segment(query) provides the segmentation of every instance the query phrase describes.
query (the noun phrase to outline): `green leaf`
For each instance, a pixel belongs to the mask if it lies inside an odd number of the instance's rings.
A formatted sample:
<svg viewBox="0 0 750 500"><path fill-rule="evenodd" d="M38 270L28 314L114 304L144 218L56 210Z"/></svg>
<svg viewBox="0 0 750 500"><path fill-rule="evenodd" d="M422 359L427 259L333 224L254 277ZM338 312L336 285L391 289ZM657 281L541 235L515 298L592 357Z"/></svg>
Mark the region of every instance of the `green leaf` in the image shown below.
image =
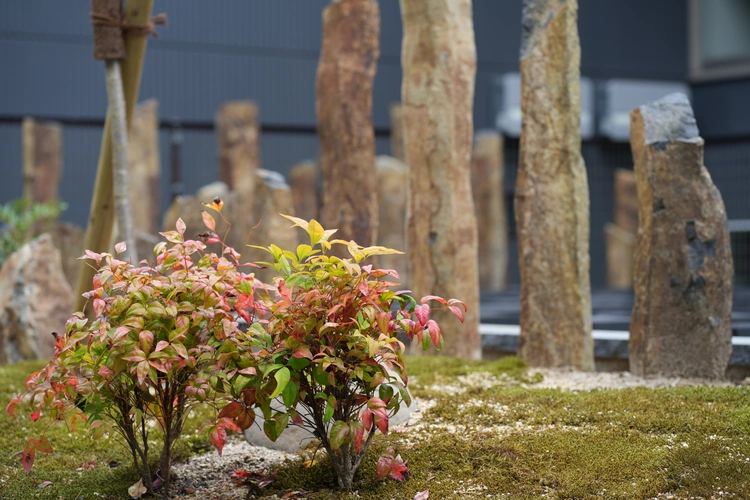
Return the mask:
<svg viewBox="0 0 750 500"><path fill-rule="evenodd" d="M317 364L312 371L314 380L318 383L323 386L327 386L331 385L328 379L328 373L324 370Z"/></svg>
<svg viewBox="0 0 750 500"><path fill-rule="evenodd" d="M287 408L293 408L296 402L297 397L299 388L297 384L290 380L286 385L282 392L282 398L284 403Z"/></svg>
<svg viewBox="0 0 750 500"><path fill-rule="evenodd" d="M329 441L332 449L338 449L348 441L350 436L350 430L349 425L345 422L337 420L333 424L329 432Z"/></svg>
<svg viewBox="0 0 750 500"><path fill-rule="evenodd" d="M252 379L251 377L240 374L236 375L232 384L235 394L239 395L244 388L249 384Z"/></svg>
<svg viewBox="0 0 750 500"><path fill-rule="evenodd" d="M283 392L290 380L290 370L286 367L282 367L273 375L277 383L276 388L270 396L271 400L276 397Z"/></svg>
<svg viewBox="0 0 750 500"><path fill-rule="evenodd" d="M309 359L303 358L293 358L295 357L289 359L287 366L296 371L300 371L306 367L311 363Z"/></svg>
<svg viewBox="0 0 750 500"><path fill-rule="evenodd" d="M324 236L325 232L324 228L316 220L312 220L308 223L307 231L310 237L311 245L312 246L316 245L321 239Z"/></svg>
<svg viewBox="0 0 750 500"><path fill-rule="evenodd" d="M333 417L334 409L333 405L329 402L326 402L326 406L324 412L324 423L328 423L332 418Z"/></svg>

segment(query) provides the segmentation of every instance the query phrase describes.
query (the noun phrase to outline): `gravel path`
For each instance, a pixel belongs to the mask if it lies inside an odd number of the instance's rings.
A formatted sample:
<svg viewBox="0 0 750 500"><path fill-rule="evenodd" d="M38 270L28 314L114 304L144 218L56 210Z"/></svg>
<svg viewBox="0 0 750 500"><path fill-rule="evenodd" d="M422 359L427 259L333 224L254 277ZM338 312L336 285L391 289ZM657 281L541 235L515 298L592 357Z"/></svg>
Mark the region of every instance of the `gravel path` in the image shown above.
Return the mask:
<svg viewBox="0 0 750 500"><path fill-rule="evenodd" d="M247 487L234 485L230 475L234 469L258 472L296 456L291 454L249 445L239 436L234 436L228 440L221 457L214 451L191 457L187 462L175 465L174 470L178 478L173 488L174 494L169 498L175 500L243 500L247 498ZM539 373L544 377L541 382L520 385L531 388L557 388L562 390L583 391L637 387L662 388L711 384L725 386L734 385L730 382L712 382L696 379L668 378L644 378L632 376L629 372L612 372L588 373L562 369L534 369L529 374ZM495 385L518 384L510 378L493 376L483 372L455 378L455 383L439 386L445 393L461 393L473 387L486 388ZM418 401L421 407L416 410L407 426L417 427L422 415L420 410L430 406L430 401ZM398 430L405 431L402 425Z"/></svg>

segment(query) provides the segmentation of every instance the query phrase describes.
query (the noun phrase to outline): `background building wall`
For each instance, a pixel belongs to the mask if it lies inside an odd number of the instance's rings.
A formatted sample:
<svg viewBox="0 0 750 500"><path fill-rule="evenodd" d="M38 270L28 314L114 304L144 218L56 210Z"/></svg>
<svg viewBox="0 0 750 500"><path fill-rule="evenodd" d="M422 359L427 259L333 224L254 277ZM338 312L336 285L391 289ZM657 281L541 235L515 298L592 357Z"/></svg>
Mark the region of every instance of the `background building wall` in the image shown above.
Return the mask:
<svg viewBox="0 0 750 500"><path fill-rule="evenodd" d="M182 165L183 191L189 193L218 178L216 143L212 128L215 112L225 100L252 99L258 103L262 128L261 152L264 167L286 173L295 162L317 156L318 142L315 133L315 77L321 39L321 14L328 0L281 0L252 2L245 0L156 0L154 12L168 12L170 25L158 28L160 37L149 42L139 99L158 98L161 121L162 199L165 208L169 201L169 124L178 119L183 125ZM70 206L63 218L83 225L87 218L106 107L103 64L92 59L89 3L52 0L5 0L0 3L0 65L6 72L0 79L0 164L4 176L0 188L0 203L19 196L22 190L20 120L24 115L64 121L64 174L60 194ZM582 47L582 74L595 79L624 78L685 81L687 73L687 6L685 0L579 0L579 29ZM521 0L474 0L474 19L478 57L475 106L475 129L493 127L495 116L492 81L497 75L518 70L520 38ZM603 225L612 218L612 181L614 168L631 167L629 148L597 139L584 144L591 192L592 283L596 286L604 283ZM398 1L381 0L381 55L375 80L373 113L378 154L388 153L389 104L400 99L401 76L400 53L402 30ZM750 136L750 93L744 92L750 81L727 87L697 86L694 93L699 125L707 138L736 134ZM737 202L727 199L731 218L750 218L743 191L734 186L738 173L724 169L723 164L738 164L730 146L725 145L715 154L707 147L707 164L726 196L740 196ZM506 196L511 207L517 160L516 141L506 141Z"/></svg>

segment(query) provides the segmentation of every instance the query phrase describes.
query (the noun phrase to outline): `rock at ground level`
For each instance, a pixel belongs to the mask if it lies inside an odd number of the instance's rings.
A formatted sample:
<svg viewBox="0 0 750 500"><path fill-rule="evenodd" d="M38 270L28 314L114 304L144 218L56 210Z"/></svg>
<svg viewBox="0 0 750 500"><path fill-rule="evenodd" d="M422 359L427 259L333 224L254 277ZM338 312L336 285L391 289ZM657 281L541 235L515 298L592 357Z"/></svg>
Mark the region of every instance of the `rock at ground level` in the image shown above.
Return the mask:
<svg viewBox="0 0 750 500"><path fill-rule="evenodd" d="M45 234L23 246L6 260L0 271L0 364L13 363L24 360L52 358L54 350L54 339L52 332L64 333L66 323L73 308L72 290L64 274L59 253L50 235Z"/></svg>
<svg viewBox="0 0 750 500"><path fill-rule="evenodd" d="M714 378L723 378L731 355L731 319L733 266L727 217L722 198L703 163L704 140L700 137L690 104L684 94L672 94L662 99L636 108L631 114L631 145L635 162L639 208L639 224L635 247L634 282L635 300L631 319L629 349L630 369L633 374Z"/></svg>

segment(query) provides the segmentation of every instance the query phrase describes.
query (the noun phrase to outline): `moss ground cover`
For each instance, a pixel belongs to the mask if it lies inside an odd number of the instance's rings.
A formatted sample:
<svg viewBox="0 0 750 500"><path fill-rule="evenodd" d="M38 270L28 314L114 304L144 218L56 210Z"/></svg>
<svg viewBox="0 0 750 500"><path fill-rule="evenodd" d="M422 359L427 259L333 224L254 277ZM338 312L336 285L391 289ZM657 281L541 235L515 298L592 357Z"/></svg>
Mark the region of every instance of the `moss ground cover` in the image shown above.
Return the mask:
<svg viewBox="0 0 750 500"><path fill-rule="evenodd" d="M309 490L308 498L321 499L411 499L417 492L430 489L430 498L543 498L566 499L589 498L653 498L670 492L676 498L750 498L750 398L745 387L685 387L666 389L636 389L577 392L527 388L525 383L533 379L533 371L527 371L518 359L470 363L449 358L411 357L406 361L411 379L410 386L424 408L414 430L393 429L389 435L376 440L356 479L357 497L333 491L335 480L329 463L323 458L307 469L300 461L281 465L270 493L280 495L289 490ZM27 419L3 420L0 436L0 499L40 498L122 498L128 486L138 479L123 448L111 440L92 441L84 428L71 433L65 428L55 428L49 436L58 455L38 455L36 466L28 476L13 453L21 450L35 423ZM375 459L390 445L407 461L410 477L408 481L376 480ZM31 371L39 368L39 363L0 368L0 404L7 404ZM205 437L196 436L194 424L184 432L192 436L179 450L183 458L208 442ZM94 459L97 463L92 469L75 470ZM36 486L45 481L53 482L46 488ZM110 469L109 460L123 464Z"/></svg>

